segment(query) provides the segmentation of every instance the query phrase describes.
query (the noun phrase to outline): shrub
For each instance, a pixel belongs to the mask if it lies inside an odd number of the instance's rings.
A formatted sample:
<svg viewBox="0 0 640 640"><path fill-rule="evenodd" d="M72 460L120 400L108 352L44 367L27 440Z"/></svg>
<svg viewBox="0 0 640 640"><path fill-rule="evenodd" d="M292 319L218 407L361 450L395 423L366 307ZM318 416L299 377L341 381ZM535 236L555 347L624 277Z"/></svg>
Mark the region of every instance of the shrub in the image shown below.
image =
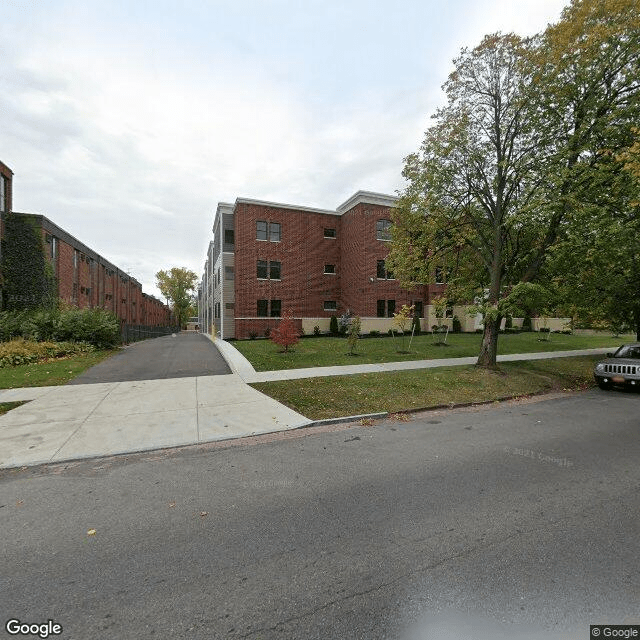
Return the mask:
<svg viewBox="0 0 640 640"><path fill-rule="evenodd" d="M11 312L7 311L0 313L0 340L5 341L15 337L23 337L29 340L38 341L66 341L87 342L99 348L108 348L119 344L121 340L119 320L112 312L102 309L79 309L73 307L65 309L41 309L33 311Z"/></svg>
<svg viewBox="0 0 640 640"><path fill-rule="evenodd" d="M380 331L376 330L373 330L369 332L369 336L373 337L377 337L380 336Z"/></svg>
<svg viewBox="0 0 640 640"><path fill-rule="evenodd" d="M338 321L336 316L332 315L330 319L330 333L334 336L338 334Z"/></svg>
<svg viewBox="0 0 640 640"><path fill-rule="evenodd" d="M508 314L505 319L505 329L511 329L513 326L513 319L511 315L509 314Z"/></svg>
<svg viewBox="0 0 640 640"><path fill-rule="evenodd" d="M420 319L418 316L414 316L412 322L413 336L417 336L421 334L421 326Z"/></svg>
<svg viewBox="0 0 640 640"><path fill-rule="evenodd" d="M544 333L548 333L550 332L550 328L548 327L540 327L539 330L539 332Z"/></svg>
<svg viewBox="0 0 640 640"><path fill-rule="evenodd" d="M523 320L522 326L521 329L523 332L526 331L531 331L532 329L532 321L531 316L527 315L526 315Z"/></svg>
<svg viewBox="0 0 640 640"><path fill-rule="evenodd" d="M315 325L313 329L313 332L315 336L317 336L321 335L321 331L319 326L317 325Z"/></svg>
<svg viewBox="0 0 640 640"><path fill-rule="evenodd" d="M93 346L87 343L69 342L60 342L56 343L48 341L37 342L24 340L22 337L11 341L0 343L0 368L20 365L32 363L51 358L58 358L66 356L89 352L94 350Z"/></svg>
<svg viewBox="0 0 640 640"><path fill-rule="evenodd" d="M266 338L270 338L271 330L268 326L264 331L264 335Z"/></svg>
<svg viewBox="0 0 640 640"><path fill-rule="evenodd" d="M350 355L353 355L359 338L359 334L361 329L361 321L360 317L356 316L351 319L351 320L349 325L347 339L350 349Z"/></svg>
<svg viewBox="0 0 640 640"><path fill-rule="evenodd" d="M458 317L454 316L452 320L452 332L456 333L460 333L461 331L461 323Z"/></svg>
<svg viewBox="0 0 640 640"><path fill-rule="evenodd" d="M249 331L249 336L250 340L254 340L256 339L258 335L257 332L253 331L251 331L250 333Z"/></svg>

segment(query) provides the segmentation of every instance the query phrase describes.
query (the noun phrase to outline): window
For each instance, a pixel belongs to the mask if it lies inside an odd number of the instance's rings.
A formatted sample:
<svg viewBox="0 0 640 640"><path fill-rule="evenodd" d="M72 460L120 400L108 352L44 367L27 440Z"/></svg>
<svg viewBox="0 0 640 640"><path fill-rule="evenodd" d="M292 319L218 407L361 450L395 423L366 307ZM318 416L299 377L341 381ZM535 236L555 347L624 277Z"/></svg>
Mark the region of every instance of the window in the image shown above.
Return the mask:
<svg viewBox="0 0 640 640"><path fill-rule="evenodd" d="M224 234L224 243L227 244L234 244L234 230L232 229L225 229Z"/></svg>
<svg viewBox="0 0 640 640"><path fill-rule="evenodd" d="M453 318L453 307L449 306L447 306L445 313L445 317L448 318Z"/></svg>
<svg viewBox="0 0 640 640"><path fill-rule="evenodd" d="M273 317L281 317L281 300L271 300L271 311L270 316Z"/></svg>
<svg viewBox="0 0 640 640"><path fill-rule="evenodd" d="M324 311L334 311L337 309L337 305L336 301L324 301Z"/></svg>
<svg viewBox="0 0 640 640"><path fill-rule="evenodd" d="M267 317L268 315L268 300L258 300L257 303L257 316L260 317Z"/></svg>
<svg viewBox="0 0 640 640"><path fill-rule="evenodd" d="M413 306L414 304L414 317L422 318L423 316L423 301L414 301Z"/></svg>
<svg viewBox="0 0 640 640"><path fill-rule="evenodd" d="M385 311L386 309L386 301L384 300L377 300L377 317L383 318L386 317Z"/></svg>
<svg viewBox="0 0 640 640"><path fill-rule="evenodd" d="M0 212L4 212L8 211L7 201L8 199L8 187L7 189L8 181L5 176L0 175Z"/></svg>
<svg viewBox="0 0 640 640"><path fill-rule="evenodd" d="M324 267L324 274L335 274L335 265L331 264L325 264Z"/></svg>
<svg viewBox="0 0 640 640"><path fill-rule="evenodd" d="M325 228L324 231L324 237L327 238L336 238L336 229L334 228Z"/></svg>
<svg viewBox="0 0 640 640"><path fill-rule="evenodd" d="M225 266L225 280L234 280L234 267L232 266Z"/></svg>
<svg viewBox="0 0 640 640"><path fill-rule="evenodd" d="M378 240L389 241L391 240L391 230L390 232L391 224L391 220L381 219L376 222L376 237Z"/></svg>
<svg viewBox="0 0 640 640"><path fill-rule="evenodd" d="M272 261L268 262L264 260L257 260L257 279L264 279L281 280L281 262L277 261Z"/></svg>
<svg viewBox="0 0 640 640"><path fill-rule="evenodd" d="M395 312L395 300L387 300L387 312L388 317L393 317L393 316Z"/></svg>
<svg viewBox="0 0 640 640"><path fill-rule="evenodd" d="M443 266L439 266L435 268L435 284L445 284L450 277L451 273L451 269L442 267Z"/></svg>
<svg viewBox="0 0 640 640"><path fill-rule="evenodd" d="M385 262L384 260L378 260L376 270L378 280L379 279L394 279L394 275L391 271L386 269Z"/></svg>
<svg viewBox="0 0 640 640"><path fill-rule="evenodd" d="M280 223L269 223L269 237L270 241L275 242L279 242L281 239L281 227Z"/></svg>
<svg viewBox="0 0 640 640"><path fill-rule="evenodd" d="M256 236L257 240L269 240L273 242L279 242L281 239L281 225L280 223L261 221L256 221Z"/></svg>
<svg viewBox="0 0 640 640"><path fill-rule="evenodd" d="M267 234L268 228L268 223L264 221L256 221L257 230L257 234L256 236L257 240L267 240L268 238Z"/></svg>

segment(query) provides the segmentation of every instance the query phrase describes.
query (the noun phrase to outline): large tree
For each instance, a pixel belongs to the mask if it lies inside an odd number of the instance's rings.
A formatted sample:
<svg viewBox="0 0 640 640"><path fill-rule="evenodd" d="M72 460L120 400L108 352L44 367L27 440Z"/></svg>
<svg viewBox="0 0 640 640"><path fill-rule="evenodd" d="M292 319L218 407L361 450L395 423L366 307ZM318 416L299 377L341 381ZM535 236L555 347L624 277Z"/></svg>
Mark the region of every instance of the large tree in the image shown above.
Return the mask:
<svg viewBox="0 0 640 640"><path fill-rule="evenodd" d="M572 225L590 223L584 207L593 214L593 203L609 190L613 174L606 169L612 156L628 147L633 139L630 126L638 116L638 0L575 0L564 11L560 21L529 42L513 36L488 36L472 52L464 49L444 87L449 103L435 114L436 124L427 130L420 152L407 157L403 174L408 182L396 211L391 262L404 285L431 280L434 265L445 261L454 268L450 289L460 295L460 283L468 285L461 295L481 301L484 314L484 333L477 365L488 367L496 366L498 330L501 317L541 293L531 285L541 274L548 254ZM469 285L477 286L473 295Z"/></svg>
<svg viewBox="0 0 640 640"><path fill-rule="evenodd" d="M540 232L545 211L539 206L540 184L531 169L540 152L533 125L535 120L527 91L529 76L523 61L530 44L514 35L488 35L473 51L464 49L444 87L449 103L435 114L436 123L427 130L420 152L406 158L403 174L409 183L394 213L393 241L390 259L395 272L405 286L432 280L435 267L447 264L449 296L478 298L484 309L484 332L478 365L495 366L499 323L503 312L499 305L505 294L505 286L517 283L523 273L522 263Z"/></svg>
<svg viewBox="0 0 640 640"><path fill-rule="evenodd" d="M195 273L185 268L179 267L175 267L167 271L162 270L156 273L156 284L162 295L170 301L178 324L182 327L188 320L198 277Z"/></svg>

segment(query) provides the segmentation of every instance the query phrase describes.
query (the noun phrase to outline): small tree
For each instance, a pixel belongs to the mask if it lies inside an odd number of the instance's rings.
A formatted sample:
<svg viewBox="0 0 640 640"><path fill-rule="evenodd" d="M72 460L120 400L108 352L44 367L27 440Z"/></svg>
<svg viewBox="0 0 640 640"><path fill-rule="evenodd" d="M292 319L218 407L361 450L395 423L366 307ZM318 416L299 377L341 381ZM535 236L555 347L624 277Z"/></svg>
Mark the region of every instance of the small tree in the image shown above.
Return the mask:
<svg viewBox="0 0 640 640"><path fill-rule="evenodd" d="M406 351L405 350L405 339L404 337L405 331L410 321L410 317L415 307L404 304L399 313L394 313L394 323L397 328L402 335L402 352Z"/></svg>
<svg viewBox="0 0 640 640"><path fill-rule="evenodd" d="M354 355L355 350L357 343L359 339L359 335L361 330L361 320L359 316L356 316L351 318L347 333L347 340L350 348L349 355Z"/></svg>
<svg viewBox="0 0 640 640"><path fill-rule="evenodd" d="M291 311L284 311L280 324L275 328L271 329L269 336L272 342L281 346L284 347L284 353L288 352L290 345L298 344L299 338L299 333L295 326Z"/></svg>

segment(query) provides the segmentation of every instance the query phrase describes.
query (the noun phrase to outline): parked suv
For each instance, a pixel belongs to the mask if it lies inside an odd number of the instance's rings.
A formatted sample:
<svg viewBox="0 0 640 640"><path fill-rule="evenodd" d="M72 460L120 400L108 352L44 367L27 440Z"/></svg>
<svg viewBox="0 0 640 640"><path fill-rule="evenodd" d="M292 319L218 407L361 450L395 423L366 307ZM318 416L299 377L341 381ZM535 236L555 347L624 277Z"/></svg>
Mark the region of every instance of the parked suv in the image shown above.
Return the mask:
<svg viewBox="0 0 640 640"><path fill-rule="evenodd" d="M621 346L614 354L608 353L606 359L596 364L594 371L594 379L601 389L609 389L614 385L623 385L640 386L640 343L636 343Z"/></svg>

